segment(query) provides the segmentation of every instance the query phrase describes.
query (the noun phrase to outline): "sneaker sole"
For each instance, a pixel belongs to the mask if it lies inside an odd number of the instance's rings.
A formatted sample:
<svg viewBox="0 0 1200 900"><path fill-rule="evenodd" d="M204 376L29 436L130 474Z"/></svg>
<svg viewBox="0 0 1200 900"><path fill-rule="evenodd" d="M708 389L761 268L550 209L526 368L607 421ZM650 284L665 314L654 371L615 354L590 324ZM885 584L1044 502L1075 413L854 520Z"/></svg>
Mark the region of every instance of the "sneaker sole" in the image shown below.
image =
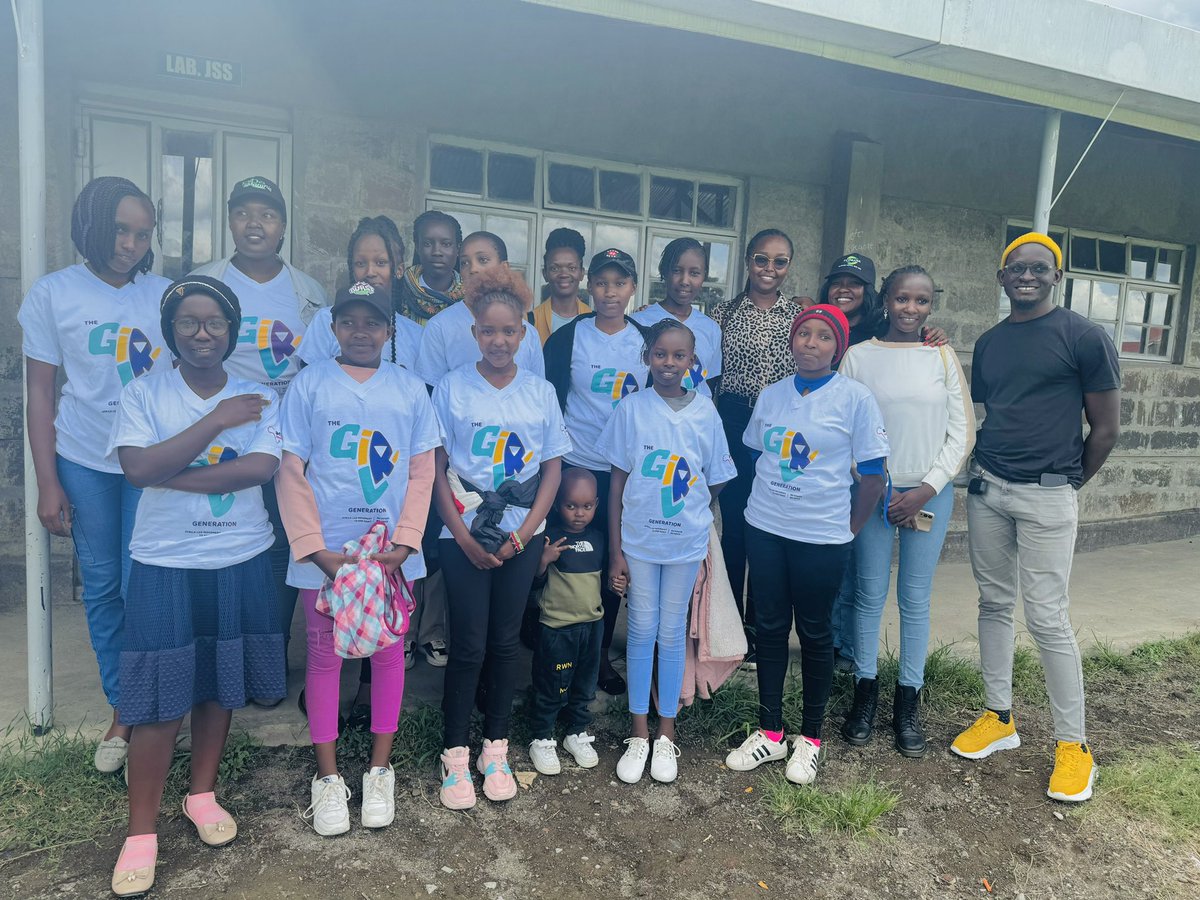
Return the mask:
<svg viewBox="0 0 1200 900"><path fill-rule="evenodd" d="M533 764L534 768L540 775L549 776L555 776L561 774L561 763L557 766L553 768L544 768L535 762Z"/></svg>
<svg viewBox="0 0 1200 900"><path fill-rule="evenodd" d="M1098 767L1093 763L1088 782L1084 790L1077 794L1073 795L1068 795L1058 792L1053 792L1047 789L1047 796L1052 799L1063 802L1083 802L1089 800L1093 794L1093 788L1098 771Z"/></svg>
<svg viewBox="0 0 1200 900"><path fill-rule="evenodd" d="M778 755L770 755L756 761L752 761L749 765L742 765L731 760L730 756L726 756L725 766L732 771L743 772L751 771L766 763L781 761L786 759L788 754L786 748L781 746L782 748Z"/></svg>
<svg viewBox="0 0 1200 900"><path fill-rule="evenodd" d="M517 787L515 781L512 790L504 795L497 795L492 793L485 787L483 791L484 795L489 801L496 802L505 802L514 798L517 794Z"/></svg>
<svg viewBox="0 0 1200 900"><path fill-rule="evenodd" d="M1019 734L1014 732L1013 734L1000 738L977 751L970 752L961 750L952 744L951 751L961 757L974 760L983 759L998 751L1018 748L1021 744Z"/></svg>
<svg viewBox="0 0 1200 900"><path fill-rule="evenodd" d="M459 801L449 801L443 794L439 793L439 800L443 807L455 811L460 811L473 808L477 805L477 797L473 794L469 800Z"/></svg>
<svg viewBox="0 0 1200 900"><path fill-rule="evenodd" d="M314 822L313 824L314 830L317 834L323 837L328 837L337 836L349 832L350 828L350 823L348 818L343 825L340 825L331 830L329 829L323 829Z"/></svg>
<svg viewBox="0 0 1200 900"><path fill-rule="evenodd" d="M364 816L361 820L361 824L363 828L377 829L390 826L394 822L395 814L394 809L385 821L370 821Z"/></svg>
<svg viewBox="0 0 1200 900"><path fill-rule="evenodd" d="M441 658L429 656L428 654L425 654L425 658L429 665L436 668L445 668L448 662L448 658L442 657Z"/></svg>
<svg viewBox="0 0 1200 900"><path fill-rule="evenodd" d="M664 784L674 783L678 776L678 772L674 773L670 778L665 778L657 776L652 770L650 774L653 781Z"/></svg>
<svg viewBox="0 0 1200 900"><path fill-rule="evenodd" d="M581 758L568 750L577 766L587 769L594 768L599 764L599 760L598 756L589 758Z"/></svg>

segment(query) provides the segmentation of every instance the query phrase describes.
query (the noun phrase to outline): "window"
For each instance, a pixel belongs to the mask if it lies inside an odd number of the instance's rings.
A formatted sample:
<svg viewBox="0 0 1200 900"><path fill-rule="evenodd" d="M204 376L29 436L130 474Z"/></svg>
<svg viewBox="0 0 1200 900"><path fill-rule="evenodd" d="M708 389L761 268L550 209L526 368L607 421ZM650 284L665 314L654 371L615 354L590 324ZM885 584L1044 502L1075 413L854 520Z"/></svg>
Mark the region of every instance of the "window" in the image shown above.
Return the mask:
<svg viewBox="0 0 1200 900"><path fill-rule="evenodd" d="M435 142L430 146L429 169L430 190L485 199L532 205L536 202L537 173L537 160L535 156L477 144L452 144Z"/></svg>
<svg viewBox="0 0 1200 900"><path fill-rule="evenodd" d="M1183 246L1071 229L1051 229L1051 236L1065 249L1064 277L1059 289L1059 302L1103 327L1115 343L1121 357L1169 361L1174 351L1174 334L1179 325L1186 251ZM1029 224L1010 222L1007 226L1006 242L1031 230ZM1001 316L1008 312L1007 298L1002 295Z"/></svg>

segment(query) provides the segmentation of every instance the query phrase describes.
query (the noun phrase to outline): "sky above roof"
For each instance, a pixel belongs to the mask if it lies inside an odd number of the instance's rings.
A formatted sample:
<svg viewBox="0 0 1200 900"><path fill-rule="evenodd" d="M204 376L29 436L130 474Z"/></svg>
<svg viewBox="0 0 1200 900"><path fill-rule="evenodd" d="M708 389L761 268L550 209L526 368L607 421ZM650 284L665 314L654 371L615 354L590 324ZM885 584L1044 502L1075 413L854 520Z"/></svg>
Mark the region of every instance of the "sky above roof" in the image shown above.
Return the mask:
<svg viewBox="0 0 1200 900"><path fill-rule="evenodd" d="M1177 25L1200 31L1200 0L1091 0L1099 3L1139 14Z"/></svg>

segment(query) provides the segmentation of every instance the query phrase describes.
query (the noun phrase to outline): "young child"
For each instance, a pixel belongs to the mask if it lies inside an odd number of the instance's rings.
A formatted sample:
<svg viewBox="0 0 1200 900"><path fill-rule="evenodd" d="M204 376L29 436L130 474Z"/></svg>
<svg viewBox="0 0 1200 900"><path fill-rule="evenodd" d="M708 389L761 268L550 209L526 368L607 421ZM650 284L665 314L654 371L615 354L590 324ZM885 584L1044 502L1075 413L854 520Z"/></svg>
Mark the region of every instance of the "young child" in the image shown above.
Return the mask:
<svg viewBox="0 0 1200 900"><path fill-rule="evenodd" d="M554 387L573 447L564 460L569 465L588 469L596 477L598 488L597 527L608 532L610 465L599 449L600 436L622 399L645 385L648 371L644 358L645 328L624 313L637 287L637 268L631 255L612 247L595 255L588 268L588 288L595 312L580 315L552 335L545 347L546 377ZM613 666L608 654L622 598L606 583L601 587L605 619L598 687L610 695L624 694L627 684Z"/></svg>
<svg viewBox="0 0 1200 900"><path fill-rule="evenodd" d="M222 282L201 276L189 276L171 285L162 299L160 328L179 365L157 377L137 380L125 389L110 442L129 481L143 489L130 546L132 562L120 667L122 724L133 727L129 750L129 832L113 873L112 890L120 896L143 893L153 884L157 850L156 819L182 718L191 713L192 759L190 786L182 808L203 843L217 847L235 839L237 824L215 799L214 788L233 709L243 707L250 696L272 700L285 696L284 648L268 553L274 539L260 487L274 476L281 454L277 395L258 384L225 373L223 365L232 352L242 313L235 293Z"/></svg>
<svg viewBox="0 0 1200 900"><path fill-rule="evenodd" d="M389 361L410 370L414 369L423 330L416 322L402 313L401 286L405 270L404 263L405 246L396 225L388 216L362 217L350 238L347 249L347 269L351 283L366 282L391 300L393 307L393 330L385 352ZM314 316L299 350L300 358L308 365L337 356L341 352L334 333L331 308L323 307Z"/></svg>
<svg viewBox="0 0 1200 900"><path fill-rule="evenodd" d="M159 301L169 281L149 272L154 257L150 247L155 225L154 206L144 193L124 178L100 177L88 183L75 202L71 222L72 241L85 261L37 279L18 312L28 384L27 429L38 489L38 516L51 534L73 537L83 582L83 605L106 699L113 710L112 721L95 752L94 765L100 772L117 772L125 763L130 729L119 722L120 690L118 671L130 564L129 545L140 491L126 479L116 458L105 451L123 386L147 374L169 368L159 324ZM56 413L57 379L60 366L67 375Z"/></svg>
<svg viewBox="0 0 1200 900"><path fill-rule="evenodd" d="M340 355L305 368L295 380L283 405L284 453L277 484L281 508L293 552L287 583L298 588L307 624L306 706L317 762L308 815L317 833L327 837L349 831L348 789L338 771L336 753L341 658L334 651L333 619L316 611L317 595L326 578L334 578L345 560L342 545L363 535L377 520L387 523L391 535L392 550L375 556L390 573L400 569L407 582L425 575L420 549L432 490L434 450L440 443L433 411L421 380L381 357L392 335L391 294L362 281L338 292L333 309L333 324ZM370 730L374 736L368 771L363 775L361 822L367 828L384 828L394 819L394 779L390 755L399 717L404 681L404 643L399 641L371 656Z"/></svg>
<svg viewBox="0 0 1200 900"><path fill-rule="evenodd" d="M565 705L569 713L564 747L581 767L590 769L598 764L598 757L591 745L595 738L586 731L593 719L588 705L594 700L601 649L603 611L600 596L607 536L592 524L598 500L595 476L584 468L565 469L555 506L556 518L548 527L533 592L539 593L540 620L532 671L533 694L530 757L538 773L556 776L561 770L554 737L556 718Z"/></svg>
<svg viewBox="0 0 1200 900"><path fill-rule="evenodd" d="M571 446L550 385L515 361L526 330L524 303L509 274L501 271L470 279L469 307L476 319L472 331L482 358L447 373L432 394L442 437L435 468L435 499L443 522L439 551L447 588L450 638L443 699L445 719L440 800L450 810L475 806L468 745L470 717L486 654L486 704L483 726L483 749L478 761L485 795L492 801L508 800L518 789L507 760L509 725L516 681L518 636L526 601L540 558L540 535L559 485L561 457ZM532 543L539 551L523 552Z"/></svg>
<svg viewBox="0 0 1200 900"><path fill-rule="evenodd" d="M649 366L653 389L633 394L619 405L601 437L601 446L612 467L609 519L610 577L614 591L628 583L627 667L632 734L617 767L618 778L630 784L640 781L650 749L647 718L656 642L658 651L657 707L659 722L651 764L651 778L664 784L676 780L679 751L674 742L674 724L683 682L688 611L699 567L708 552L712 500L736 473L717 411L711 400L683 387L683 381L694 364L695 339L690 330L671 316L652 325L645 341L644 362Z"/></svg>
<svg viewBox="0 0 1200 900"><path fill-rule="evenodd" d="M542 273L549 290L549 296L531 312L529 320L537 330L543 346L553 333L580 315L591 313L591 308L579 298L579 288L585 274L584 264L585 240L578 231L568 228L556 228L551 231L546 240Z"/></svg>
<svg viewBox="0 0 1200 900"><path fill-rule="evenodd" d="M701 301L701 293L708 275L708 258L702 244L693 238L676 238L665 247L659 262L659 274L662 279L665 295L659 303L651 305L633 315L634 320L647 327L671 315L689 327L696 339L696 362L684 379L683 387L709 397L713 396L711 385L721 376L721 329L715 321L692 306Z"/></svg>

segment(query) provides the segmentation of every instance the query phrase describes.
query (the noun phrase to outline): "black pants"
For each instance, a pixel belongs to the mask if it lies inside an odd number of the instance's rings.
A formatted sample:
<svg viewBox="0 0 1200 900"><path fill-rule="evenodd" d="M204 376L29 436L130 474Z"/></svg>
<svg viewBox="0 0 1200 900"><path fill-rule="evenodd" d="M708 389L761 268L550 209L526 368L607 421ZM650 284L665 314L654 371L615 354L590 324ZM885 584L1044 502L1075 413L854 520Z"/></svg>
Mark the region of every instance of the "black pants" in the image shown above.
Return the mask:
<svg viewBox="0 0 1200 900"><path fill-rule="evenodd" d="M601 564L601 597L603 612L603 624L602 648L606 651L611 645L621 603L621 595L615 592L609 587L608 568L608 555L607 550ZM594 525L602 530L606 539L606 549L608 545L608 506L610 493L611 473L606 471L590 470L595 477L597 484L597 507L593 520ZM568 465L563 468L583 468Z"/></svg>
<svg viewBox="0 0 1200 900"><path fill-rule="evenodd" d="M603 633L602 619L555 628L540 623L532 670L533 700L530 718L531 733L535 739L550 739L554 737L556 719L563 706L567 708L567 734L576 734L585 730L594 721L588 705L595 699Z"/></svg>
<svg viewBox="0 0 1200 900"><path fill-rule="evenodd" d="M721 395L717 402L731 456L737 470L737 476L725 485L719 497L722 525L721 546L736 605L748 632L755 626L752 592L744 589L747 558L746 550L744 514L753 482L755 463L743 441L743 435L753 409L753 401L736 395Z"/></svg>
<svg viewBox="0 0 1200 900"><path fill-rule="evenodd" d="M470 717L486 654L487 666L486 705L483 736L491 740L507 738L518 667L518 640L523 610L540 558L538 554L530 552L521 553L494 570L477 569L453 539L439 539L441 566L447 589L449 656L445 672L443 703L445 747L465 746L468 741Z"/></svg>
<svg viewBox="0 0 1200 900"><path fill-rule="evenodd" d="M849 555L850 544L833 545L807 544L766 532L747 524L745 534L749 564L756 589L757 674L760 702L760 728L775 731L783 729L782 700L789 659L788 644L793 620L800 640L803 693L802 734L818 740L831 687L834 666L831 621L832 604L840 586Z"/></svg>

